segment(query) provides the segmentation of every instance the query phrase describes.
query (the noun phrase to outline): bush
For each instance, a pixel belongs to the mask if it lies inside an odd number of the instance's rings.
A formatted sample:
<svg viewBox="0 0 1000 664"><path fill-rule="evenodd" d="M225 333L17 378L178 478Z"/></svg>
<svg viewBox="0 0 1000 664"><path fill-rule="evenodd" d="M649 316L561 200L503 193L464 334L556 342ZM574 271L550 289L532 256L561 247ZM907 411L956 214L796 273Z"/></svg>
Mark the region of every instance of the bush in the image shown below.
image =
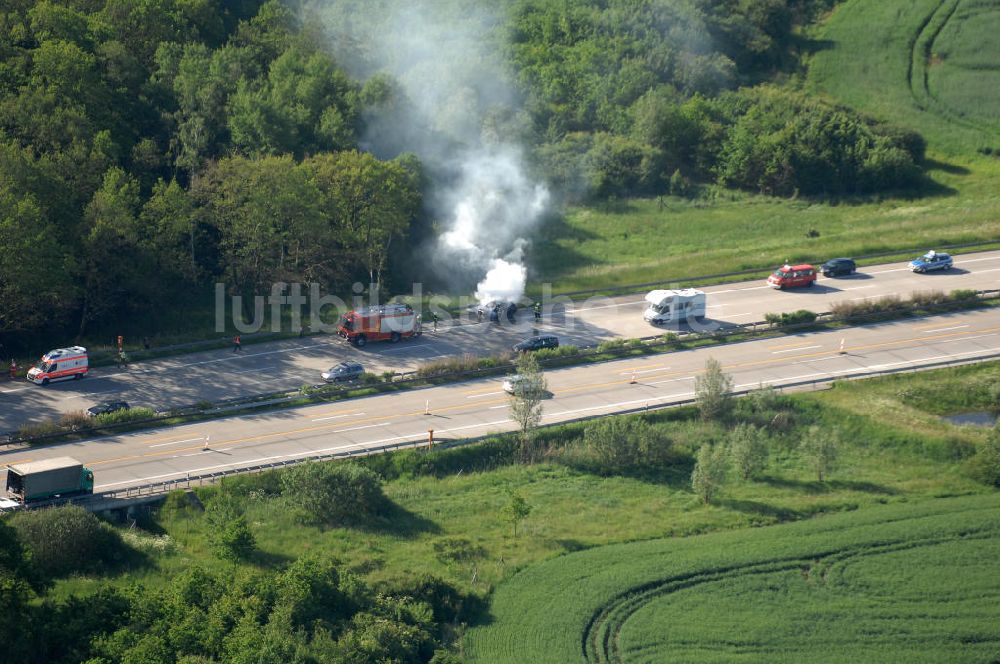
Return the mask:
<svg viewBox="0 0 1000 664"><path fill-rule="evenodd" d="M933 290L935 291L917 291L912 293L910 301L914 307L922 308L940 305L947 301L947 296L941 291Z"/></svg>
<svg viewBox="0 0 1000 664"><path fill-rule="evenodd" d="M976 454L967 463L967 470L973 478L987 485L1000 488L1000 430L995 428L989 437L980 447Z"/></svg>
<svg viewBox="0 0 1000 664"><path fill-rule="evenodd" d="M137 407L126 410L121 410L110 413L102 414L92 418L96 426L120 424L131 422L148 420L155 418L156 414L153 409L144 407Z"/></svg>
<svg viewBox="0 0 1000 664"><path fill-rule="evenodd" d="M671 441L645 420L635 417L616 417L596 420L585 427L584 434L585 462L589 461L590 470L599 474L613 474L629 472L645 468L661 468L669 462L671 455Z"/></svg>
<svg viewBox="0 0 1000 664"><path fill-rule="evenodd" d="M282 493L291 505L298 509L300 517L305 523L335 525L346 525L380 513L386 502L378 476L371 469L352 462L306 462L285 470L281 477Z"/></svg>
<svg viewBox="0 0 1000 664"><path fill-rule="evenodd" d="M852 301L835 302L829 307L834 318L848 322L855 322L877 318L879 314L893 313L904 309L905 305L898 295L890 295L875 299Z"/></svg>
<svg viewBox="0 0 1000 664"><path fill-rule="evenodd" d="M600 342L596 349L598 353L603 353L611 351L615 351L625 348L625 338L615 338L613 339L607 340Z"/></svg>
<svg viewBox="0 0 1000 664"><path fill-rule="evenodd" d="M581 351L576 345L567 345L556 348L548 348L539 350L534 352L535 357L540 362L557 358L577 356Z"/></svg>
<svg viewBox="0 0 1000 664"><path fill-rule="evenodd" d="M774 313L769 313L765 315L765 321L774 326L784 326L800 324L806 324L814 322L819 315L814 312L805 309L792 312L786 312L778 314Z"/></svg>
<svg viewBox="0 0 1000 664"><path fill-rule="evenodd" d="M31 553L32 564L44 578L54 579L77 573L106 572L108 567L115 567L126 561L133 552L126 546L116 530L82 508L75 506L64 506L17 513L10 520L10 524L17 532L19 539Z"/></svg>
<svg viewBox="0 0 1000 664"><path fill-rule="evenodd" d="M951 291L948 297L951 301L961 303L967 303L979 301L979 296L975 290L967 289L957 289Z"/></svg>
<svg viewBox="0 0 1000 664"><path fill-rule="evenodd" d="M82 411L72 411L62 415L59 420L59 426L64 429L73 431L90 428L91 424L91 419Z"/></svg>

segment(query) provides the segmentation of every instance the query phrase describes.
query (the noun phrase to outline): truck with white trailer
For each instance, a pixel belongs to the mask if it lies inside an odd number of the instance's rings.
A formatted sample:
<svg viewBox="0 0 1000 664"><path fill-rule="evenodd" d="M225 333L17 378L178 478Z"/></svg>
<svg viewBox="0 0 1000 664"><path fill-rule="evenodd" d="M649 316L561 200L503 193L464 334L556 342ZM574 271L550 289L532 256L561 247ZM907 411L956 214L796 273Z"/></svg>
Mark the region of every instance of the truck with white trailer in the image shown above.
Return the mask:
<svg viewBox="0 0 1000 664"><path fill-rule="evenodd" d="M94 479L93 471L81 462L70 457L59 457L50 459L11 465L7 465L6 490L10 496L22 504L45 499L93 493Z"/></svg>
<svg viewBox="0 0 1000 664"><path fill-rule="evenodd" d="M692 321L699 321L706 316L706 296L704 292L699 290L689 288L687 289L670 289L654 290L648 293L643 299L649 304L644 313L644 319L651 324L658 325L670 323L684 323Z"/></svg>

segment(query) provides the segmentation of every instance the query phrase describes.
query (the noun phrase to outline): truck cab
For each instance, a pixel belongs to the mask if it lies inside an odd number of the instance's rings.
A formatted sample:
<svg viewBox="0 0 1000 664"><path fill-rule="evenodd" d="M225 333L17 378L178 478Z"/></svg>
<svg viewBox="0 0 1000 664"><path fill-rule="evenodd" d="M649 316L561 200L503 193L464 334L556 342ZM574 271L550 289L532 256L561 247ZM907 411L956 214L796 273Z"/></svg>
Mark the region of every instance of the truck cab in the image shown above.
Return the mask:
<svg viewBox="0 0 1000 664"><path fill-rule="evenodd" d="M706 314L706 295L702 290L690 289L653 290L647 294L644 299L649 305L643 314L644 320L654 325L685 322L702 319Z"/></svg>

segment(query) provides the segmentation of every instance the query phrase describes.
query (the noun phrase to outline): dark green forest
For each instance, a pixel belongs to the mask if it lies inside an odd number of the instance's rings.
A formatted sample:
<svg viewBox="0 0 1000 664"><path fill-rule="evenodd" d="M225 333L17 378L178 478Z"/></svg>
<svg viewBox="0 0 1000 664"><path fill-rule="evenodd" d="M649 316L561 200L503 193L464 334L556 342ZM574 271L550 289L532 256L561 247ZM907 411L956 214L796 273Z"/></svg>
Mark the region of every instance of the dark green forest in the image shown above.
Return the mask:
<svg viewBox="0 0 1000 664"><path fill-rule="evenodd" d="M400 3L171 0L0 0L0 329L9 348L27 348L40 332L68 339L107 334L118 322L142 320L153 312L182 311L214 281L224 281L233 293L252 293L275 281L317 281L334 293L345 293L355 280L398 287L421 275L406 247L432 237L438 220L427 201L439 178L415 153L374 156L363 139L382 119L413 102L386 72L350 75L332 53L366 51L329 27L345 17L358 24L374 21ZM782 196L838 196L919 186L922 138L780 85L800 72L802 58L813 46L799 29L833 4L833 0L516 0L497 4L471 0L433 3L453 20L483 26L479 12L491 10L487 38L517 99L476 122L485 142L502 125L506 139L525 145L535 177L548 183L561 200L588 202L626 196L689 195L701 184L711 183Z"/></svg>

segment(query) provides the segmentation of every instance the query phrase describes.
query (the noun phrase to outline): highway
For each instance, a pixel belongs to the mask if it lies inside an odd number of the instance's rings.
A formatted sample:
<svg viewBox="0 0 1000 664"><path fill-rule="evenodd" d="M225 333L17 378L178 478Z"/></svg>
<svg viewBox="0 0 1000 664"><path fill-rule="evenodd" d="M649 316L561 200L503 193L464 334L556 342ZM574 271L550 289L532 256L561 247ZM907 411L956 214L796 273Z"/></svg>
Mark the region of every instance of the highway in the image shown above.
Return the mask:
<svg viewBox="0 0 1000 664"><path fill-rule="evenodd" d="M358 359L370 372L411 371L427 361L465 353L492 354L508 350L512 344L536 332L554 332L563 344L589 345L614 337L647 337L663 331L642 320L644 293L555 304L536 328L530 311L521 311L517 325L498 325L467 320L443 325L435 333L427 323L423 337L394 344L378 343L358 350L332 334L247 346L237 355L226 348L134 364L124 371L106 366L94 369L88 378L41 387L22 381L0 381L0 432L13 430L23 423L57 418L63 413L83 410L101 400L124 399L134 406L147 406L162 410L196 403L287 390L321 382L320 372L345 359ZM807 309L818 312L827 310L835 301L868 299L893 294L905 297L916 290L995 289L1000 283L1000 251L956 255L955 268L942 273L912 274L903 262L866 267L851 277L822 279L813 287L776 292L759 280L708 287L708 315L712 323L723 325L760 321L765 314Z"/></svg>
<svg viewBox="0 0 1000 664"><path fill-rule="evenodd" d="M225 419L40 448L0 448L0 465L71 454L95 470L97 491L106 491L224 470L402 442L424 440L432 427L438 440L465 438L514 429L499 377L348 401ZM838 330L738 343L689 351L546 371L550 397L545 400L543 423L549 424L691 399L696 377L709 357L718 358L738 389L826 380L879 371L915 368L936 363L982 359L1000 355L1000 308L980 310Z"/></svg>

